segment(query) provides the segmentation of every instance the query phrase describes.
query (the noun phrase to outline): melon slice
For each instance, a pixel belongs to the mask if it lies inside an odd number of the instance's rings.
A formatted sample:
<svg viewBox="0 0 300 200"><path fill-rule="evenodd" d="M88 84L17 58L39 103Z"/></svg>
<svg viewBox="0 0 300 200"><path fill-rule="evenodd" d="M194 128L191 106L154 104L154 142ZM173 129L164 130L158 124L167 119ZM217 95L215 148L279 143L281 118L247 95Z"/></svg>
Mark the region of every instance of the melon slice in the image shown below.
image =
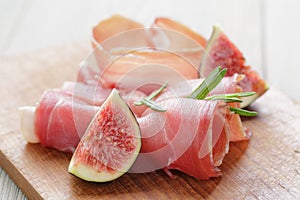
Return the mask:
<svg viewBox="0 0 300 200"><path fill-rule="evenodd" d="M244 98L241 107L245 107L252 103L256 98L260 96L267 91L268 87L265 81L261 78L257 72L253 70L250 66L245 65L245 59L242 54L239 50L229 39L222 31L218 26L214 26L213 32L211 37L208 42L206 48L206 52L202 56L200 67L200 77L206 77L215 67L220 66L223 68L227 68L227 72L226 76L231 76L235 74L235 73L244 74L245 78L240 82L239 81L239 85L243 90L245 92L253 91L257 93L250 97Z"/></svg>
<svg viewBox="0 0 300 200"><path fill-rule="evenodd" d="M119 177L128 171L134 163L141 148L141 140L140 129L135 117L128 106L120 96L117 90L114 88L109 96L100 108L88 127L73 155L69 166L68 171L78 177L87 181L98 182L104 182L113 180Z"/></svg>

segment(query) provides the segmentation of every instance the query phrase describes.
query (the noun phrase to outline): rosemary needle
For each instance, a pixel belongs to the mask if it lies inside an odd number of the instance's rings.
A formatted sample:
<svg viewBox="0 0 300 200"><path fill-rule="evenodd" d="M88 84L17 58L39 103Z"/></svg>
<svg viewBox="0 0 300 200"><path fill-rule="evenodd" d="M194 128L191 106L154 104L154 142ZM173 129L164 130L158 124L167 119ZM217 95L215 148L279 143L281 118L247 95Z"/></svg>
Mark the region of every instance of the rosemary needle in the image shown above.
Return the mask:
<svg viewBox="0 0 300 200"><path fill-rule="evenodd" d="M230 110L234 112L234 113L239 115L242 116L246 116L250 117L253 116L257 116L258 113L254 111L250 111L239 108L236 108L230 107Z"/></svg>
<svg viewBox="0 0 300 200"><path fill-rule="evenodd" d="M137 102L134 102L134 105L138 106L145 105L153 110L161 112L165 112L167 110L158 105L153 101L151 100L154 98L158 95L166 88L167 84L168 83L164 83L160 88L154 91L148 96Z"/></svg>
<svg viewBox="0 0 300 200"><path fill-rule="evenodd" d="M150 94L147 98L149 100L151 100L158 95L166 88L167 84L166 81L161 87Z"/></svg>
<svg viewBox="0 0 300 200"><path fill-rule="evenodd" d="M141 100L142 104L143 104L147 106L153 110L161 112L165 112L167 110L158 105L153 101L151 100L146 99L148 98L144 98Z"/></svg>
<svg viewBox="0 0 300 200"><path fill-rule="evenodd" d="M226 68L222 69L220 66L218 67L210 73L204 81L187 97L189 98L196 99L200 100L205 98L209 93L211 91L219 84L225 75L227 71L227 69Z"/></svg>
<svg viewBox="0 0 300 200"><path fill-rule="evenodd" d="M242 102L242 98L241 100L240 97L246 97L251 96L257 93L253 92L239 92L241 93L236 93L222 94L218 94L206 97L204 100L224 100L226 102Z"/></svg>

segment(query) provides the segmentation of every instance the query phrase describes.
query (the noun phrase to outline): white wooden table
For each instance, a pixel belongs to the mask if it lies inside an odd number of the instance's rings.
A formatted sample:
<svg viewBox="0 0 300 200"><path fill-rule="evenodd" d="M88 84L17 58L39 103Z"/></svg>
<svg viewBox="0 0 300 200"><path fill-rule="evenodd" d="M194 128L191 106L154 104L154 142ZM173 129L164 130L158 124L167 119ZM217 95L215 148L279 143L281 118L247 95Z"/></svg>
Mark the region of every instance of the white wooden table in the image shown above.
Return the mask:
<svg viewBox="0 0 300 200"><path fill-rule="evenodd" d="M300 1L294 0L229 0L225 1L219 0L208 1L204 0L186 0L182 1L162 0L141 1L137 0L126 1L110 0L94 0L85 2L77 0L60 1L56 0L48 1L28 0L0 0L0 58L51 46L59 45L89 38L91 27L100 20L113 14L118 13L150 25L155 16L167 16L182 22L209 38L214 23L220 25L223 29L244 53L248 63L265 77L271 86L279 88L296 101L300 103L300 82L299 78L300 70L299 62L300 30L299 22L300 16ZM27 199L24 195L0 167L0 199Z"/></svg>

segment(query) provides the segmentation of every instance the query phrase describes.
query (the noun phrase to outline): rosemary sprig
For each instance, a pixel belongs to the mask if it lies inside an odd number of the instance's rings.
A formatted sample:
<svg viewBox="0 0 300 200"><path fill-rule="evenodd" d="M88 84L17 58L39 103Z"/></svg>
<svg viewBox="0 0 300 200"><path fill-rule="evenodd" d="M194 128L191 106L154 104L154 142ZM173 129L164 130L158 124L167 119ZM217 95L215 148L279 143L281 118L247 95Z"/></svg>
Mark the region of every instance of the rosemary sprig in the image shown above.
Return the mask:
<svg viewBox="0 0 300 200"><path fill-rule="evenodd" d="M212 91L221 81L225 75L227 71L227 69L226 68L222 69L221 67L217 67L216 69L212 71L202 83L187 97L190 98L201 100L223 100L227 103L237 102L240 103L243 101L240 97L246 97L251 96L255 94L255 92L244 92L238 93L222 94L218 94L210 96L207 97L207 96L211 90ZM238 114L242 116L256 116L258 112L250 111L239 108L230 107L230 110L236 114Z"/></svg>
<svg viewBox="0 0 300 200"><path fill-rule="evenodd" d="M240 115L241 116L246 116L248 117L257 116L258 113L254 111L249 111L244 109L238 108L236 108L230 107L230 110L236 114Z"/></svg>
<svg viewBox="0 0 300 200"><path fill-rule="evenodd" d="M232 98L224 96L224 97L219 96L221 97L217 96L219 97L207 98L203 99L206 100L222 100L226 102L227 103L240 102L238 103L244 102L239 98Z"/></svg>
<svg viewBox="0 0 300 200"><path fill-rule="evenodd" d="M158 105L153 101L146 98L144 98L139 102L137 103L142 103L142 105L145 105L153 110L161 112L165 112L167 110ZM134 105L136 105L135 103Z"/></svg>
<svg viewBox="0 0 300 200"><path fill-rule="evenodd" d="M205 98L204 100L224 100L226 102L242 102L242 98L241 100L240 97L246 97L251 96L255 94L255 92L242 92L240 93L236 93L222 94L218 94L206 97Z"/></svg>
<svg viewBox="0 0 300 200"><path fill-rule="evenodd" d="M246 97L251 96L257 93L255 92L242 92L240 93L222 94L218 94L206 97L204 100L223 100L227 103L236 102L242 102L242 98L241 100L240 97ZM236 114L238 114L242 116L256 116L257 114L257 112L245 110L246 109L236 108L230 107L230 110Z"/></svg>
<svg viewBox="0 0 300 200"><path fill-rule="evenodd" d="M218 67L210 73L204 81L187 97L189 98L196 99L200 100L205 98L209 93L211 91L219 84L225 75L227 71L227 69L226 68L222 69L220 66Z"/></svg>
<svg viewBox="0 0 300 200"><path fill-rule="evenodd" d="M238 102L238 103L242 102L241 96L242 97L246 97L251 96L255 94L255 92L247 92L235 93L223 94L219 94L208 96L209 92L213 90L221 81L224 77L227 71L227 69L226 68L222 69L221 67L217 67L216 69L212 71L202 83L188 96L187 97L189 98L201 100L223 100L227 103ZM138 106L145 105L153 110L161 112L165 112L167 110L158 105L153 101L151 100L154 98L158 95L165 89L167 84L165 83L157 90L156 90L146 97L137 102L134 102L134 105ZM256 116L258 112L250 111L239 108L230 107L230 110L236 114L238 114L242 116Z"/></svg>
<svg viewBox="0 0 300 200"><path fill-rule="evenodd" d="M145 105L153 110L161 112L165 112L167 110L158 105L153 101L151 100L154 98L158 95L166 88L167 84L168 83L164 83L160 88L154 91L148 96L137 102L134 102L134 105L138 106Z"/></svg>
<svg viewBox="0 0 300 200"><path fill-rule="evenodd" d="M151 100L158 95L166 88L167 84L166 81L160 88L152 92L147 98L149 100Z"/></svg>

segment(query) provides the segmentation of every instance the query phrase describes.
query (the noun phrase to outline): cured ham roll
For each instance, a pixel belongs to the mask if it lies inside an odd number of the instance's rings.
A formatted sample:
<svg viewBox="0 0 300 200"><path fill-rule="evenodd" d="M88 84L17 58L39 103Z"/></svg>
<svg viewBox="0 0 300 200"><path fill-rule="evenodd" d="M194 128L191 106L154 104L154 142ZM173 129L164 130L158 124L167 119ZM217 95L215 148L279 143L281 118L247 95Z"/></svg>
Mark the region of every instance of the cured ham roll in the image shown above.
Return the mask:
<svg viewBox="0 0 300 200"><path fill-rule="evenodd" d="M163 168L166 170L171 169L177 169L185 173L200 179L206 179L217 176L221 174L218 168L228 150L228 146L230 138L241 139L245 139L244 130L241 124L239 116L229 111L229 105L222 101L210 101L190 99L184 97L172 96L171 88L164 92L157 98L156 102L167 110L166 112L158 112L145 107L134 106L133 102L139 100L146 95L141 92L137 91L129 93L124 93L123 97L128 103L135 114L140 125L142 137L142 148L141 153L132 169L133 172L141 172L152 171ZM25 126L24 125L28 120L23 121L22 127L28 127L24 132L30 136L29 131L33 131L30 138L36 138L35 142L39 142L44 146L70 153L74 151L91 120L106 97L107 89L79 83L66 82L61 89L56 89L45 91L35 109L23 109L23 114L28 115L22 119L28 119L28 117L34 117L33 124ZM237 77L233 77L222 80L223 89L218 87L210 93L232 92L236 90ZM200 84L201 80L191 80L186 83L192 85ZM179 90L176 92L182 96L186 96L185 90Z"/></svg>
<svg viewBox="0 0 300 200"><path fill-rule="evenodd" d="M225 103L220 101L205 101L183 98L170 98L160 102L160 105L167 109L167 112L162 113L147 109L143 115L143 117L138 119L142 134L142 147L141 152L136 162L132 168L132 172L147 172L162 168L167 169L176 169L199 179L207 179L210 177L215 177L221 175L220 171L217 167L221 164L224 157L228 151L230 128L228 124L228 120L232 115Z"/></svg>
<svg viewBox="0 0 300 200"><path fill-rule="evenodd" d="M66 82L61 89L55 89L46 91L40 99L36 107L26 107L21 109L22 117L21 123L24 128L23 133L26 133L26 137L32 135L37 137L43 146L51 147L62 151L73 152L93 115L109 94L110 89L107 89L93 85L87 85L82 83ZM173 88L171 88L160 95L157 100L159 102L165 99L173 98L184 97L203 80L190 80L180 86ZM146 96L144 93L137 91L124 93L123 91L123 97L137 117L141 117L147 107L144 106L134 106L133 103ZM229 123L233 130L229 137L234 141L246 139L248 137L244 131L239 116L235 115L229 119L233 119ZM232 77L224 78L219 86L211 93L223 93L234 92L238 90L236 84L238 81L238 77ZM24 119L30 119L34 116L34 124L27 125L30 121ZM29 142L36 142L37 139L33 140L28 139ZM35 132L31 134L32 130Z"/></svg>
<svg viewBox="0 0 300 200"><path fill-rule="evenodd" d="M41 143L42 146L53 148L65 152L72 153L75 149L90 122L97 111L109 94L111 90L91 85L86 85L81 83L69 82L65 82L62 88L49 90L45 91L35 107L24 106L20 108L21 130L25 140L31 143ZM127 103L131 105L131 109L135 112L136 116L140 116L145 109L145 107L141 107L133 106L133 103L146 96L143 92L135 91L133 92L123 92L123 96Z"/></svg>
<svg viewBox="0 0 300 200"><path fill-rule="evenodd" d="M167 91L161 94L157 99L158 102L166 99L171 98L185 97L189 95L193 91L202 83L203 79L192 79L184 82L181 82L175 85L169 87ZM224 77L219 85L212 91L211 91L209 95L230 93L234 93L243 92L238 83L244 79L244 75L235 74L229 77ZM232 114L227 121L231 129L231 133L229 135L231 141L237 141L246 140L251 137L251 133L249 129L243 127L240 116L236 114ZM233 107L239 107L239 103L230 103L229 105Z"/></svg>
<svg viewBox="0 0 300 200"><path fill-rule="evenodd" d="M34 120L34 134L38 137L40 142L42 146L54 148L60 151L69 152L74 152L75 149L79 142L81 137L97 110L97 107L90 105L79 99L73 98L72 94L64 91L58 90L49 90L45 91L40 100L35 111Z"/></svg>

